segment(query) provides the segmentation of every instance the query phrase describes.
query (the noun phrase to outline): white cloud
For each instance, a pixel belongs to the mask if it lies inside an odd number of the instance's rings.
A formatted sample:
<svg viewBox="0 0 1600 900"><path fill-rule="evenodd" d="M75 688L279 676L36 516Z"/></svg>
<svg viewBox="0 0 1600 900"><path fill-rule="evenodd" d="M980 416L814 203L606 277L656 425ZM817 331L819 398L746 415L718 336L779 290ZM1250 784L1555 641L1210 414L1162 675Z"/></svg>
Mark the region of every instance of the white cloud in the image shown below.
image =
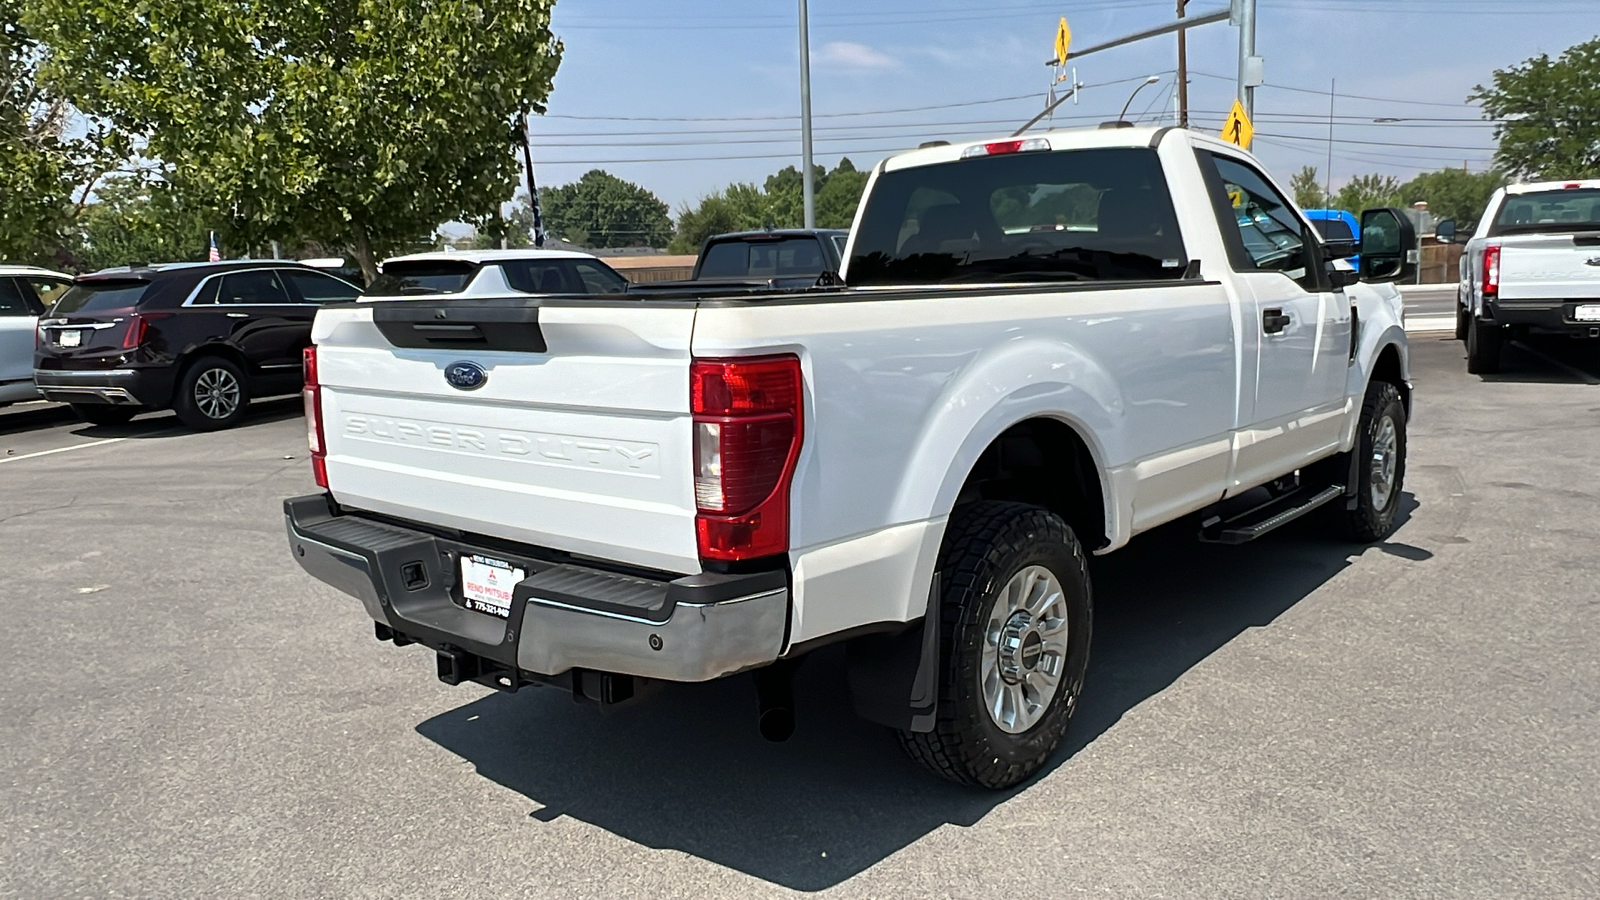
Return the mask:
<svg viewBox="0 0 1600 900"><path fill-rule="evenodd" d="M896 67L899 63L887 54L863 44L844 41L834 41L823 45L814 55L813 63L851 70L882 70Z"/></svg>

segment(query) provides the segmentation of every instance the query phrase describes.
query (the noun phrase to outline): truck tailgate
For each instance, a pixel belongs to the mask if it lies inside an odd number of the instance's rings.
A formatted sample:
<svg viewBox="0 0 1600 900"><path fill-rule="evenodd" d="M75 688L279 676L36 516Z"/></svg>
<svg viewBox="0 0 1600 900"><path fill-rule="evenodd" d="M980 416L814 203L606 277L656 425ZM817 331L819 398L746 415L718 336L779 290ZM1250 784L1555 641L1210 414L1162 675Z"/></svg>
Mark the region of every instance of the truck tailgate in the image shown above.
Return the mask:
<svg viewBox="0 0 1600 900"><path fill-rule="evenodd" d="M1575 300L1600 299L1600 235L1547 234L1501 237L1500 284L1499 297L1508 300Z"/></svg>
<svg viewBox="0 0 1600 900"><path fill-rule="evenodd" d="M695 312L692 306L506 301L397 302L322 310L315 327L330 489L341 505L639 566L686 573L698 571L689 407L689 348ZM463 362L486 376L477 386L454 386L445 372ZM465 332L434 340L424 330L449 328Z"/></svg>

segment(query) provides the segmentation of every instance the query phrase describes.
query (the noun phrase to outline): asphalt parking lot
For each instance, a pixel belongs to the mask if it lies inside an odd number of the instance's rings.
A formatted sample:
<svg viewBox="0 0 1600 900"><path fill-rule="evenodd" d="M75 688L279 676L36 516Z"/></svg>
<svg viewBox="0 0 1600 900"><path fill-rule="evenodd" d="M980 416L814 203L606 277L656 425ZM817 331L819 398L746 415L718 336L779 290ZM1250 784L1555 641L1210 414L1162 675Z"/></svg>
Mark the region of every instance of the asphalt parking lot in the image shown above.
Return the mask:
<svg viewBox="0 0 1600 900"><path fill-rule="evenodd" d="M843 897L1597 897L1600 881L1600 349L1558 340L1509 349L1503 375L1466 376L1460 345L1437 334L1413 337L1415 402L1404 527L1385 545L1365 548L1326 542L1308 522L1238 549L1196 544L1189 523L1167 527L1094 564L1097 628L1086 692L1065 749L1039 779L1009 794L977 793L932 780L904 758L889 735L848 715L844 683L826 656L801 671L798 734L785 745L764 744L756 733L753 690L746 679L670 689L646 704L603 716L550 688L509 695L437 683L426 651L377 643L359 604L305 577L287 556L279 503L312 488L297 398L260 404L244 428L210 435L186 432L166 413L114 429L79 425L61 408L36 404L0 411L0 605L9 651L0 701L0 897L762 897L815 891Z"/></svg>

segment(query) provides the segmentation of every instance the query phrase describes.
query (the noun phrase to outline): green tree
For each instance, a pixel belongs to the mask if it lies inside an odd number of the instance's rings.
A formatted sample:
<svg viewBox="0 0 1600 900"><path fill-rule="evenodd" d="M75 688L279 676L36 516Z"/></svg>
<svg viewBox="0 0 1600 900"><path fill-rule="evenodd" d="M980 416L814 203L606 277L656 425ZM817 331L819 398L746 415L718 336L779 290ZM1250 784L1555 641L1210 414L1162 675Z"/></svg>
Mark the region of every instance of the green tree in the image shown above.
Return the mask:
<svg viewBox="0 0 1600 900"><path fill-rule="evenodd" d="M1290 186L1296 205L1303 209L1319 209L1327 207L1328 196L1320 179L1318 171L1315 167L1305 166L1290 178Z"/></svg>
<svg viewBox="0 0 1600 900"><path fill-rule="evenodd" d="M1350 211L1358 215L1365 209L1394 206L1400 203L1400 182L1396 177L1374 174L1368 174L1354 177L1335 193L1331 201L1331 207Z"/></svg>
<svg viewBox="0 0 1600 900"><path fill-rule="evenodd" d="M822 228L851 228L870 173L858 171L847 157L842 160L827 176L824 185L816 192L816 224Z"/></svg>
<svg viewBox="0 0 1600 900"><path fill-rule="evenodd" d="M146 182L136 177L126 176L104 181L95 189L96 201L86 206L75 222L76 245L70 250L75 268L91 270L140 262L169 262L206 260L209 248L209 233L223 217L219 212L200 209L186 202L167 184Z"/></svg>
<svg viewBox="0 0 1600 900"><path fill-rule="evenodd" d="M1434 172L1422 173L1400 187L1400 202L1408 206L1420 201L1428 202L1429 212L1439 219L1454 219L1462 232L1471 232L1484 211L1493 192L1507 182L1504 174L1495 170L1479 173L1471 173L1462 169L1447 168Z"/></svg>
<svg viewBox="0 0 1600 900"><path fill-rule="evenodd" d="M0 0L0 259L58 263L58 243L74 209L73 196L99 160L98 133L75 138L68 135L79 122L72 106L39 81L38 69L45 56L44 48L22 25L23 0Z"/></svg>
<svg viewBox="0 0 1600 900"><path fill-rule="evenodd" d="M1600 37L1572 46L1553 61L1546 53L1494 73L1491 87L1477 85L1467 99L1479 102L1486 118L1497 120L1496 134L1499 144L1495 159L1498 166L1511 175L1533 180L1575 179L1600 177Z"/></svg>
<svg viewBox="0 0 1600 900"><path fill-rule="evenodd" d="M108 0L30 0L23 22L52 51L43 71L49 82L85 110L135 137L149 158L161 161L163 179L201 205L229 212L224 230L238 245L255 246L269 239L304 239L347 244L369 278L376 275L376 260L389 249L426 238L441 221L485 221L513 194L519 171L517 147L527 114L542 111L563 49L548 28L553 0L441 0L425 3L403 0L145 0L135 5Z"/></svg>
<svg viewBox="0 0 1600 900"><path fill-rule="evenodd" d="M685 203L679 211L677 233L668 247L672 252L682 254L698 253L703 242L712 235L732 232L756 230L777 226L771 214L770 197L754 184L735 183L719 192L702 198L698 205L692 208Z"/></svg>
<svg viewBox="0 0 1600 900"><path fill-rule="evenodd" d="M597 248L641 246L662 247L672 238L673 228L667 205L647 189L595 168L576 181L540 191L541 209L548 232L569 241Z"/></svg>

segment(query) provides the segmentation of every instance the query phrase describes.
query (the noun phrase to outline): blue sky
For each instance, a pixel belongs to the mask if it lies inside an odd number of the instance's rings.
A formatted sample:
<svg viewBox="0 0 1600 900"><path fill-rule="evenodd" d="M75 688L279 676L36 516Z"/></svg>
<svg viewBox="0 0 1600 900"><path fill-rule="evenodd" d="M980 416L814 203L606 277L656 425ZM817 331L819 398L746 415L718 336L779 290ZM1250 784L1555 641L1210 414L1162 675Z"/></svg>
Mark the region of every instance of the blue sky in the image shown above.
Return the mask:
<svg viewBox="0 0 1600 900"><path fill-rule="evenodd" d="M532 126L540 185L562 184L600 167L653 190L674 209L734 181L756 181L799 160L797 0L560 0L552 24L566 48L547 115ZM1543 52L1552 54L1600 34L1600 0L1259 0L1258 54L1264 57L1267 86L1256 92L1256 151L1283 180L1304 164L1327 172L1330 79L1335 80L1332 182L1335 187L1357 174L1379 172L1404 177L1445 166L1486 169L1494 148L1493 131L1464 98L1492 72ZM1041 109L1051 75L1046 65L1058 19L1067 16L1078 48L1171 20L1175 0L968 0L810 1L813 108L818 163L830 166L846 155L860 168L923 140L1006 134ZM1078 106L1063 105L1057 124L1090 124L1113 117L1145 75L1162 76L1134 99L1128 118L1171 121L1176 39L1168 36L1088 56L1076 65L1085 88ZM1189 41L1191 117L1199 128L1216 129L1233 98L1238 30L1221 22L1193 30ZM1222 7L1228 0L1191 0L1191 16Z"/></svg>

